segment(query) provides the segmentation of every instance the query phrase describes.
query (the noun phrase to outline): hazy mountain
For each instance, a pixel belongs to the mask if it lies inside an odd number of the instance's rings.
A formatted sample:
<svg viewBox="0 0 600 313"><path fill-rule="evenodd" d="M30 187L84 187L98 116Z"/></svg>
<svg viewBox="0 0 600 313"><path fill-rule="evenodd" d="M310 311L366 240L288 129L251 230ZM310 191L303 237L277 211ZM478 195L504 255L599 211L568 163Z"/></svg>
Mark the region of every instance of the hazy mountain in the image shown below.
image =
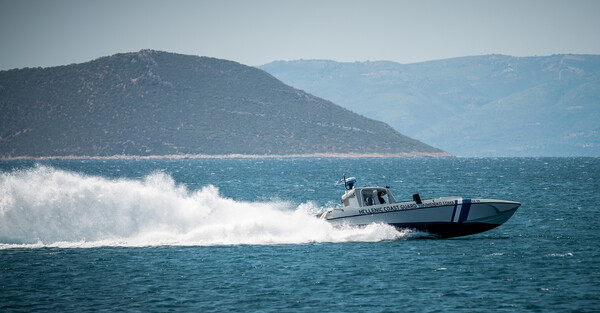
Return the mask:
<svg viewBox="0 0 600 313"><path fill-rule="evenodd" d="M18 69L0 72L0 157L35 156L82 156L200 154L275 154L338 153L389 153L416 152L437 153L441 151L402 135L383 123L366 118L325 100L288 86L261 70L224 60L144 50L137 53L119 54L84 63L57 67Z"/></svg>
<svg viewBox="0 0 600 313"><path fill-rule="evenodd" d="M545 156L600 155L600 55L557 55L542 57L514 57L499 55L487 55L408 64L400 64L387 61L346 63L319 60L281 61L270 63L260 67L288 84L329 100L368 117L386 122L400 132L459 156Z"/></svg>

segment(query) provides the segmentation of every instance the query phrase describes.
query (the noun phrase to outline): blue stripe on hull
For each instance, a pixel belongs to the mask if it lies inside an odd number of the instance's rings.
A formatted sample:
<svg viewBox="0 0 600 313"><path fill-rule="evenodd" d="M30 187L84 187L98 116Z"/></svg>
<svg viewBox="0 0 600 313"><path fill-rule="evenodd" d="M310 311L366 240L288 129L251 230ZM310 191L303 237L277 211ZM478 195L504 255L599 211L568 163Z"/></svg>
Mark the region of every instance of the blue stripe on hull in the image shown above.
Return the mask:
<svg viewBox="0 0 600 313"><path fill-rule="evenodd" d="M462 206L462 210L461 210L458 222L463 222L467 220L471 205L471 199L464 199L463 202Z"/></svg>
<svg viewBox="0 0 600 313"><path fill-rule="evenodd" d="M452 217L450 221L454 221L457 208L458 204L458 200L455 200L454 203L453 212Z"/></svg>

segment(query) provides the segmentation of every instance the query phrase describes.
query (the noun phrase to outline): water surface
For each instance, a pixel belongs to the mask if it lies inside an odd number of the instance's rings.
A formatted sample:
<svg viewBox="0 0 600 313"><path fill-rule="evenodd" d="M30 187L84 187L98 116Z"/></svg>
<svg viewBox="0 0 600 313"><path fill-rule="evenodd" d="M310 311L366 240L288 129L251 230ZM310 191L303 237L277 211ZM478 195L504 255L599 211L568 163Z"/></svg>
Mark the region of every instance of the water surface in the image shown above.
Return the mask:
<svg viewBox="0 0 600 313"><path fill-rule="evenodd" d="M600 158L546 158L452 159L301 159L105 161L0 161L0 308L5 311L95 311L99 310L178 311L248 311L289 312L388 311L429 312L468 311L595 312L600 304L600 236L597 229L600 182ZM423 239L409 231L399 232L382 224L360 229L337 229L312 217L315 213L337 205L344 189L333 185L344 174L357 177L360 185L390 185L397 199L408 199L417 191L424 198L454 195L472 198L493 198L519 201L523 205L507 223L491 231L470 236L441 240Z"/></svg>

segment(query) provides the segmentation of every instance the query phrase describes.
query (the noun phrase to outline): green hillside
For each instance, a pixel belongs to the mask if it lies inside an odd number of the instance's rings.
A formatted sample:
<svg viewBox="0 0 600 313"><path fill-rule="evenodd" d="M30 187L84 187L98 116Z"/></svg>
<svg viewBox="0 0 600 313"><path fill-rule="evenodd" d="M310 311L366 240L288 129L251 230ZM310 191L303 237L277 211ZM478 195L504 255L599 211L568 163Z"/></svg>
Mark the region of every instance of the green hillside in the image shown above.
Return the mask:
<svg viewBox="0 0 600 313"><path fill-rule="evenodd" d="M600 156L600 55L557 55L542 57L513 57L501 55L487 55L408 64L381 61L371 62L342 63L318 60L306 61L274 62L260 67L288 84L332 101L365 116L386 122L397 131L460 156L570 156L575 155Z"/></svg>
<svg viewBox="0 0 600 313"><path fill-rule="evenodd" d="M261 70L225 60L145 50L135 53L119 54L85 63L57 67L18 69L0 72L0 157L39 156L81 156L207 154L282 154L332 153L370 153L437 152L441 151L398 133L386 124L366 118L325 100L288 86Z"/></svg>

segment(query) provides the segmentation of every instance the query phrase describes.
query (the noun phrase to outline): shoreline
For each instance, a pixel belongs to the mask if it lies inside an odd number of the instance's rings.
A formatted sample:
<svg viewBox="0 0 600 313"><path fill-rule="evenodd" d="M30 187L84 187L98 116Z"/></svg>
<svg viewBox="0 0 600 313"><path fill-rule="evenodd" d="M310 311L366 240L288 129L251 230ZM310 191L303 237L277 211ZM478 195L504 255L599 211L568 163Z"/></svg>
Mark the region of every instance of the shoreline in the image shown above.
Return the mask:
<svg viewBox="0 0 600 313"><path fill-rule="evenodd" d="M41 161L44 160L148 160L171 159L175 160L182 159L268 159L291 158L383 158L418 158L422 157L435 158L446 158L455 156L445 152L411 152L409 153L322 153L300 154L274 155L242 154L211 155L199 154L167 155L152 155L146 156L124 155L102 156L77 156L73 155L65 156L43 156L37 157L27 156L5 157L0 157L0 161L25 160Z"/></svg>

